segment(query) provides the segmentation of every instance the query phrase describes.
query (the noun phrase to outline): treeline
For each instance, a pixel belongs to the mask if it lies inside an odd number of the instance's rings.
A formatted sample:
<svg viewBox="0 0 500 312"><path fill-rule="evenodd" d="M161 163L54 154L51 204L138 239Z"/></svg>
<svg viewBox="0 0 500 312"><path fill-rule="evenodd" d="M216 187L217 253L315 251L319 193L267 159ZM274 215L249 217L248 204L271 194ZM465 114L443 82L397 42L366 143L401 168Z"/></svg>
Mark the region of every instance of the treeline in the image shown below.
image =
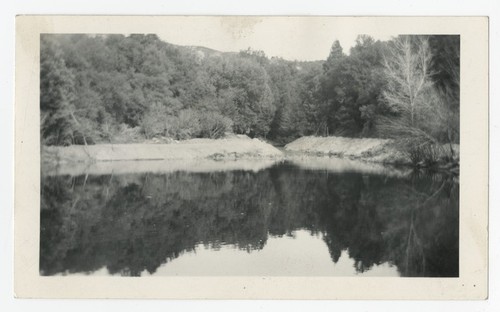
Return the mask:
<svg viewBox="0 0 500 312"><path fill-rule="evenodd" d="M41 79L40 92L42 144L49 145L89 144L100 142L131 142L160 137L183 139L198 137L218 138L229 132L266 138L283 144L303 135L337 135L355 137L427 136L437 142L458 143L459 83L459 48L460 40L458 36L401 36L387 42L376 41L367 36L360 36L347 56L337 40L334 44L326 61L308 62L288 61L278 58L267 58L263 52L248 50L237 53L224 53L204 48L176 46L162 41L155 35L41 35Z"/></svg>

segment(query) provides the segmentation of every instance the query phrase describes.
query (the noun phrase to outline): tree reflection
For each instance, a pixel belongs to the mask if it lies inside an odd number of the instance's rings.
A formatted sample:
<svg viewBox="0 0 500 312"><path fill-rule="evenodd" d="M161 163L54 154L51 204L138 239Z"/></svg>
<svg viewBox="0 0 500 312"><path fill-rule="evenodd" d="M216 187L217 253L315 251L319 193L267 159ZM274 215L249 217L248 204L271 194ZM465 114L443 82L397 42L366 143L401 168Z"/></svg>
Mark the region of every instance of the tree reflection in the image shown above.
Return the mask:
<svg viewBox="0 0 500 312"><path fill-rule="evenodd" d="M93 272L104 267L112 274L138 276L145 271L153 274L160 265L193 250L198 243L214 249L228 245L251 252L265 247L268 235L291 235L296 229L307 229L313 234L321 232L328 247L333 262L337 262L343 250L347 250L358 272L370 270L373 266L388 262L396 266L402 276L458 276L458 184L449 177L416 173L406 178L400 178L354 173L335 173L318 170L305 170L291 164L285 163L257 172L240 171L197 173L177 172L165 174L150 174L83 176L42 176L41 213L40 271L43 276L60 273Z"/></svg>

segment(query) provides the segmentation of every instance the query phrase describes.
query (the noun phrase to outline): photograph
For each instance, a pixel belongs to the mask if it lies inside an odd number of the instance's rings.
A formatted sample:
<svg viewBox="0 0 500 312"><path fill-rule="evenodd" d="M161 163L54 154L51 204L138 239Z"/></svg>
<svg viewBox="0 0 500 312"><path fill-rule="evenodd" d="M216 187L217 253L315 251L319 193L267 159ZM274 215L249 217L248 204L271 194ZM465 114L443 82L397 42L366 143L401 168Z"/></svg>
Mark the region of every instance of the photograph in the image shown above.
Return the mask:
<svg viewBox="0 0 500 312"><path fill-rule="evenodd" d="M30 261L30 271L18 274L37 281L32 292L26 282L16 284L34 297L130 297L118 287L106 287L100 280L125 288L149 283L157 289L144 297L229 298L269 298L266 289L286 284L295 289L276 291L275 298L478 298L487 291L487 200L484 173L487 168L487 134L481 125L473 132L463 131L481 120L487 124L487 104L484 47L485 19L451 18L449 30L430 31L445 22L444 17L429 19L428 28L419 28L419 18L383 18L190 16L176 17L79 17L71 27L72 16L28 17L18 18L18 60L26 60L25 80L15 90L26 104L16 108L19 161L17 182L33 194L28 201L18 192L15 222L21 224L16 264L19 272L23 261ZM476 76L470 73L471 26L466 33L467 24L478 26ZM202 287L179 296L169 291L179 280L178 291L199 280L222 288ZM383 285L378 293L355 292L355 285ZM109 290L78 293L79 282ZM344 294L328 290L339 279L346 279ZM477 83L476 103L470 103L471 79ZM295 294L314 283L310 292ZM469 184L475 184L478 192L470 192ZM400 288L401 294L382 290ZM413 31L397 25L415 25ZM471 171L471 156L478 167ZM50 293L44 283L58 289ZM22 92L30 87L29 97Z"/></svg>
<svg viewBox="0 0 500 312"><path fill-rule="evenodd" d="M284 59L249 46L247 50L219 51L200 45L194 37L189 46L171 44L157 34L63 34L40 35L40 136L41 142L40 275L84 274L89 275L299 275L455 277L459 276L459 193L460 37L456 35L397 35L385 41L361 33L346 49L335 39L322 60Z"/></svg>

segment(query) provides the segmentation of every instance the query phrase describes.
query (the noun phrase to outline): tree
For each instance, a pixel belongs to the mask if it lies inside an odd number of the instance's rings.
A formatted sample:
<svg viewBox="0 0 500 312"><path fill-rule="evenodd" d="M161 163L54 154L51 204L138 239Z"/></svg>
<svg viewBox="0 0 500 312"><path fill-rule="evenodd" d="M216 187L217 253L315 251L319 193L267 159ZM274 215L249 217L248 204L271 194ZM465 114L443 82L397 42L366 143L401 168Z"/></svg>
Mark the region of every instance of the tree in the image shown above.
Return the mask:
<svg viewBox="0 0 500 312"><path fill-rule="evenodd" d="M445 117L443 121L447 126L446 138L450 143L459 143L460 125L460 120L459 116L460 108L460 36L456 35L434 35L429 37L429 44L434 56L433 68L434 74L432 78L435 86L439 95L440 100L445 107Z"/></svg>
<svg viewBox="0 0 500 312"><path fill-rule="evenodd" d="M383 95L390 112L389 116L379 117L376 125L383 135L396 138L402 150L407 153L412 161L419 165L422 161L428 165L432 165L441 158L444 153L442 145L443 139L450 126L449 123L454 110L445 102L446 95L439 92L432 80L432 55L427 36L401 36L393 41L385 58L385 74L387 82ZM451 145L448 152L453 158L453 149Z"/></svg>
<svg viewBox="0 0 500 312"><path fill-rule="evenodd" d="M201 131L199 125L200 117L210 113L218 121L224 120L221 124L232 124L233 132L267 138L283 144L303 135L339 135L353 137L371 137L381 134L379 124L406 126L405 130L418 130L439 141L459 143L459 73L460 41L458 36L402 36L390 42L382 42L365 35L359 36L349 55L345 54L338 40L333 42L327 60L312 62L289 61L274 57L269 58L261 51L246 50L239 53L218 52L199 47L180 47L161 41L156 35L44 35L41 39L41 136L44 144L62 145L95 142L127 141L120 131L136 129L135 133L144 137L163 135L186 139L199 136L213 136L210 131ZM399 129L390 135L402 135ZM134 135L134 141L141 141L140 137ZM180 129L180 125L186 125L188 129Z"/></svg>
<svg viewBox="0 0 500 312"><path fill-rule="evenodd" d="M393 111L409 117L409 125L414 128L419 121L418 110L427 103L423 102L425 90L432 85L430 69L430 64L432 56L427 39L422 37L416 37L415 44L412 44L412 37L406 36L400 36L392 42L388 55L384 57L385 72L387 83L386 90L382 93L388 105Z"/></svg>
<svg viewBox="0 0 500 312"><path fill-rule="evenodd" d="M324 63L323 67L324 67L325 72L327 72L337 65L345 56L344 52L343 54L343 49L339 41L335 40L330 50L329 56L328 57Z"/></svg>
<svg viewBox="0 0 500 312"><path fill-rule="evenodd" d="M62 51L59 45L46 36L41 36L40 67L40 98L41 120L41 138L43 143L49 145L68 145L72 143L73 130L75 129L75 119L73 104L75 97L74 75L66 66L65 62L62 56Z"/></svg>
<svg viewBox="0 0 500 312"><path fill-rule="evenodd" d="M324 73L321 77L321 84L319 92L319 99L323 103L322 116L327 120L322 120L327 129L326 134L330 134L354 137L363 136L373 136L373 114L379 110L380 102L380 94L385 80L381 77L382 65L382 52L385 45L368 36L359 36L356 41L356 45L350 49L350 55L344 55L338 42L334 43L330 55L324 65Z"/></svg>

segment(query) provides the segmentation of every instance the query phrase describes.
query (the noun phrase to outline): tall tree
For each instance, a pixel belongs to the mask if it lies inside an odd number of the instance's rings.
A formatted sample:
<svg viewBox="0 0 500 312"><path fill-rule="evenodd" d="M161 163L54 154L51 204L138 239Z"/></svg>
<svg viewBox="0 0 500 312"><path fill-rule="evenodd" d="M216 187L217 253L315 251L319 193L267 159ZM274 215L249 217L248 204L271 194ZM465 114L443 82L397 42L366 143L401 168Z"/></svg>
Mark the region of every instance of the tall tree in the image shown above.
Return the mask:
<svg viewBox="0 0 500 312"><path fill-rule="evenodd" d="M438 92L440 100L446 109L443 118L443 122L447 125L446 138L450 143L459 143L459 132L460 120L459 116L460 108L460 35L434 35L429 37L429 44L433 54L433 68L434 74L432 78Z"/></svg>
<svg viewBox="0 0 500 312"><path fill-rule="evenodd" d="M43 143L49 145L67 145L72 143L73 125L71 118L72 110L72 106L75 99L74 76L66 66L65 62L62 56L62 51L59 45L48 37L42 34L41 39L40 62L40 98L41 120L41 138Z"/></svg>
<svg viewBox="0 0 500 312"><path fill-rule="evenodd" d="M427 36L401 36L393 41L385 60L385 72L387 84L383 94L387 105L392 115L378 118L377 128L385 135L397 139L402 150L407 153L412 161L417 164L423 161L429 165L434 164L443 152L441 143L445 142L446 133L449 132L449 123L453 110L443 99L443 95L432 81L432 54ZM450 141L448 152L453 158L453 148Z"/></svg>
<svg viewBox="0 0 500 312"><path fill-rule="evenodd" d="M410 126L415 127L418 122L418 109L425 104L423 100L425 89L430 87L432 83L431 79L430 64L432 57L427 38L419 37L416 38L416 44L412 44L412 37L406 36L401 36L393 41L389 53L385 58L385 73L387 81L387 87L383 94L388 104L394 111L408 115Z"/></svg>

